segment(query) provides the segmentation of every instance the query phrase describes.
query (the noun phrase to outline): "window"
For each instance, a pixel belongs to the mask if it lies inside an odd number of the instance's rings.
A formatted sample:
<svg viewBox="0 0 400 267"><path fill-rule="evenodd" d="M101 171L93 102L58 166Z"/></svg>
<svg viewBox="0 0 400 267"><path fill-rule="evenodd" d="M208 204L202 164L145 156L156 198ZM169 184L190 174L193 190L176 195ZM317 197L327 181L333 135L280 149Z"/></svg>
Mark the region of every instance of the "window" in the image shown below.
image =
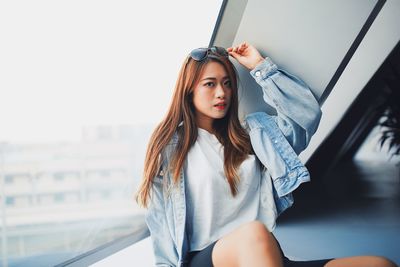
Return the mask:
<svg viewBox="0 0 400 267"><path fill-rule="evenodd" d="M54 202L59 203L60 203L64 202L65 198L64 194L62 193L58 193L54 195Z"/></svg>
<svg viewBox="0 0 400 267"><path fill-rule="evenodd" d="M37 266L54 265L132 232L144 225L143 210L139 209L133 201L133 195L140 181L147 142L151 132L164 115L169 104L180 66L184 58L193 48L208 45L222 1L209 0L201 3L189 1L159 1L155 4L151 1L81 1L75 0L64 2L26 1L1 4L0 13L0 31L2 38L0 45L0 68L2 75L0 82L0 119L2 126L0 133L0 176L4 183L19 189L19 183L13 173L24 173L24 192L16 191L21 197L21 209L17 212L6 212L19 205L8 189L3 195L6 205L1 212L7 216L6 242L5 261L13 259L23 266L30 266L33 253L42 255L43 262L34 262Z"/></svg>
<svg viewBox="0 0 400 267"><path fill-rule="evenodd" d="M5 183L8 184L12 184L14 181L14 177L11 175L5 175Z"/></svg>
<svg viewBox="0 0 400 267"><path fill-rule="evenodd" d="M64 179L64 174L59 172L58 173L54 173L54 180L59 181L63 181Z"/></svg>
<svg viewBox="0 0 400 267"><path fill-rule="evenodd" d="M5 198L5 202L6 206L13 206L15 203L15 197L8 196Z"/></svg>

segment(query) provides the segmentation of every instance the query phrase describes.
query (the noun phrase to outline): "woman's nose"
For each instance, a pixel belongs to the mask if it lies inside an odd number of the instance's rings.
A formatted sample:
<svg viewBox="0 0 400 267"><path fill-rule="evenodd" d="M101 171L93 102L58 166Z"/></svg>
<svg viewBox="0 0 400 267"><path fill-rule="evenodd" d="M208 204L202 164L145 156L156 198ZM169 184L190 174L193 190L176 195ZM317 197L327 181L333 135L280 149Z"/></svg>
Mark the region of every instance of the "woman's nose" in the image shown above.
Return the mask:
<svg viewBox="0 0 400 267"><path fill-rule="evenodd" d="M225 91L224 87L220 84L219 84L216 89L216 94L217 98L220 98L225 96Z"/></svg>

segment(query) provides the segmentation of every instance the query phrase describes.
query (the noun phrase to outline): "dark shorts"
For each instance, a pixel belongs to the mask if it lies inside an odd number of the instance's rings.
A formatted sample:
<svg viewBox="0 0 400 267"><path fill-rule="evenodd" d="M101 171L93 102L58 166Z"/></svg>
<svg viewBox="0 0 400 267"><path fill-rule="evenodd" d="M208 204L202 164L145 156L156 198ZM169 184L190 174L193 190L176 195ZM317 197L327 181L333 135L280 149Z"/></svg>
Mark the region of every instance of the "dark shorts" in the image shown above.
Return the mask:
<svg viewBox="0 0 400 267"><path fill-rule="evenodd" d="M189 252L188 257L188 267L213 267L212 262L212 256L211 258L213 248L217 241L215 241L207 247L200 251L195 251ZM282 255L284 267L322 267L328 262L334 258L328 259L324 259L308 261L293 261L287 258L284 254L280 246L279 242L275 238Z"/></svg>

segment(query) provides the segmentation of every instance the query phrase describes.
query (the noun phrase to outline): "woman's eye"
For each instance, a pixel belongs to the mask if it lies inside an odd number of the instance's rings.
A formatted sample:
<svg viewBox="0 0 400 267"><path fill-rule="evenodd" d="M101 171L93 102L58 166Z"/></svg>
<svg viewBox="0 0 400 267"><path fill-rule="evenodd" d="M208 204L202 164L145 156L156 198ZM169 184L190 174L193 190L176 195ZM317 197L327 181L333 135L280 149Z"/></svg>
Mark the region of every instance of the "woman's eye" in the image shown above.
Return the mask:
<svg viewBox="0 0 400 267"><path fill-rule="evenodd" d="M213 82L209 82L204 85L208 87L215 85L214 84Z"/></svg>
<svg viewBox="0 0 400 267"><path fill-rule="evenodd" d="M225 84L226 86L231 87L231 81L226 81Z"/></svg>

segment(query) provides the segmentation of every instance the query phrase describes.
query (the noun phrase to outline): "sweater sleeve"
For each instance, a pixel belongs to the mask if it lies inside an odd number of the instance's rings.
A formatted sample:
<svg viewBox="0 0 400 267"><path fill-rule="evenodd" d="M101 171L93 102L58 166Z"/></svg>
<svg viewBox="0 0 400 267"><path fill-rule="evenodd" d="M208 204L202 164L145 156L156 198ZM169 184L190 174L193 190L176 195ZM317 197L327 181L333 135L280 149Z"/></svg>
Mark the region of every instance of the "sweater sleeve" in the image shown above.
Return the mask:
<svg viewBox="0 0 400 267"><path fill-rule="evenodd" d="M263 92L263 98L265 102L276 109L277 115L273 116L276 123L296 153L300 154L308 145L312 136L317 130L322 114L319 104L307 84L297 77L278 67L272 61L269 57L267 57L250 72L251 75L261 87Z"/></svg>

